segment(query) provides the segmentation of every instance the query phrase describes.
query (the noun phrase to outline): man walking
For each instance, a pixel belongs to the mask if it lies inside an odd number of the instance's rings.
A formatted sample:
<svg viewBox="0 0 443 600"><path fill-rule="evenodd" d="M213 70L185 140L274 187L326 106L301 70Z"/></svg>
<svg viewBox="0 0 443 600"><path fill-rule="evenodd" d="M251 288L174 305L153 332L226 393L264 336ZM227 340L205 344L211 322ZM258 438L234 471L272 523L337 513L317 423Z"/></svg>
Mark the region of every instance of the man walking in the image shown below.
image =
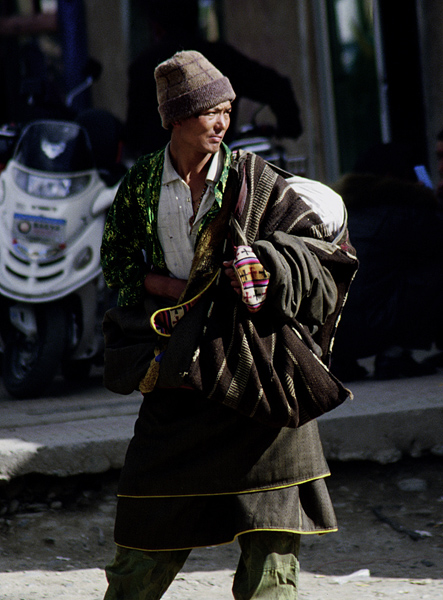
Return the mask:
<svg viewBox="0 0 443 600"><path fill-rule="evenodd" d="M223 142L235 94L229 81L201 53L184 50L161 64L154 70L162 125L172 133L167 148L140 158L122 182L108 218L102 244L103 273L109 286L118 290L120 306L141 306L147 297L157 300L160 308L150 319L159 336L158 353L138 387L145 394L120 480L115 531L117 554L107 571L109 585L105 600L160 599L183 565L192 548L239 541L241 554L232 592L236 599L297 599L300 534L336 531L336 521L325 483L329 471L324 458L314 417L344 400L350 394L327 370L333 335L356 264L344 227L337 236L265 161L250 153L234 157ZM187 346L192 349L186 362L182 355Z"/></svg>

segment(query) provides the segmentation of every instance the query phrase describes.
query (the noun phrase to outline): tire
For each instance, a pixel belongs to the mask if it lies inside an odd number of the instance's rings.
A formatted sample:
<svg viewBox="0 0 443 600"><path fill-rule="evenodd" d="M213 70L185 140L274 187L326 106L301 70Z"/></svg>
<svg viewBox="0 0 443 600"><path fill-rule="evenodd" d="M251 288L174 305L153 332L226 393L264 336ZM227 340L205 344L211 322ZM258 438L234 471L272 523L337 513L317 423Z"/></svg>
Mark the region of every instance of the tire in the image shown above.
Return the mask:
<svg viewBox="0 0 443 600"><path fill-rule="evenodd" d="M27 337L21 332L14 328L6 343L3 361L3 374L4 386L10 395L18 399L35 399L42 395L59 371L67 340L67 320L63 307L57 303L36 307L37 327L37 334L34 338Z"/></svg>

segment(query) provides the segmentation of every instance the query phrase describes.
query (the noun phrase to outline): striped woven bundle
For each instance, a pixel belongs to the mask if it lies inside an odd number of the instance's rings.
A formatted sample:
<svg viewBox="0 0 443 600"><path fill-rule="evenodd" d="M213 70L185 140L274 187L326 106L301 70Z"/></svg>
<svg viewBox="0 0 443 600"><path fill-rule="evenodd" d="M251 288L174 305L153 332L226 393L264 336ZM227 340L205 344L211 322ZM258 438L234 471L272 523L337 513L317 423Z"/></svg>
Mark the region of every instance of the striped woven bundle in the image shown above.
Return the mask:
<svg viewBox="0 0 443 600"><path fill-rule="evenodd" d="M258 260L270 270L272 284L268 288L266 301L260 310L253 313L245 310L226 278L220 278L212 292L201 337L185 377L186 383L201 391L208 400L213 399L249 417L273 427L297 427L341 404L351 394L331 373L327 367L333 339L349 285L357 267L354 249L348 244L346 227L338 240L326 229L320 218L272 168L256 154L244 153L245 161L239 161L240 189L234 215L242 235L237 238L237 227L230 231L235 247L246 246L253 247ZM176 346L182 341L176 337Z"/></svg>
<svg viewBox="0 0 443 600"><path fill-rule="evenodd" d="M241 287L242 299L250 312L257 312L265 302L270 274L266 271L258 259L250 246L242 245L237 247L233 265L236 274Z"/></svg>

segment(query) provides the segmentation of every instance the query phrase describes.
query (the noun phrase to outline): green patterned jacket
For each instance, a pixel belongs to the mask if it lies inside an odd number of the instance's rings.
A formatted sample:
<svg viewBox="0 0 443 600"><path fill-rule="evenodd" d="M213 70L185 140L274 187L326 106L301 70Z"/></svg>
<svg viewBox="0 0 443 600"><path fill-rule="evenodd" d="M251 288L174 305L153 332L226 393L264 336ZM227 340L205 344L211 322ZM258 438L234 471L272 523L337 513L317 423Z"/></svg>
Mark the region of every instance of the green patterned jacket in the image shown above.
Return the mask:
<svg viewBox="0 0 443 600"><path fill-rule="evenodd" d="M168 272L157 232L157 218L165 151L163 149L154 153L139 158L124 177L109 212L104 231L101 249L102 268L106 283L110 287L119 291L118 302L119 306L140 304L144 297L144 280L148 272L153 268L158 272ZM231 162L231 151L224 143L225 156L224 169L215 190L215 202L201 223L197 238L197 243L203 230L219 212Z"/></svg>

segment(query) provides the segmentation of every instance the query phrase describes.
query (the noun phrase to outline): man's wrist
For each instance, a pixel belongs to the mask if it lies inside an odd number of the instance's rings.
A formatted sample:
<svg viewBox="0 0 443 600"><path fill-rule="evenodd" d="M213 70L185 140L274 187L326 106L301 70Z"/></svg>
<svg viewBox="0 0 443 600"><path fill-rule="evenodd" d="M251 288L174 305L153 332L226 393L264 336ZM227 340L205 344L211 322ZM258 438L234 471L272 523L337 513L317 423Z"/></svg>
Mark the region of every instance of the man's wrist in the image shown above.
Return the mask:
<svg viewBox="0 0 443 600"><path fill-rule="evenodd" d="M186 286L186 280L173 278L167 275L164 275L151 272L146 275L144 282L145 289L148 294L165 298L172 301L177 301Z"/></svg>

